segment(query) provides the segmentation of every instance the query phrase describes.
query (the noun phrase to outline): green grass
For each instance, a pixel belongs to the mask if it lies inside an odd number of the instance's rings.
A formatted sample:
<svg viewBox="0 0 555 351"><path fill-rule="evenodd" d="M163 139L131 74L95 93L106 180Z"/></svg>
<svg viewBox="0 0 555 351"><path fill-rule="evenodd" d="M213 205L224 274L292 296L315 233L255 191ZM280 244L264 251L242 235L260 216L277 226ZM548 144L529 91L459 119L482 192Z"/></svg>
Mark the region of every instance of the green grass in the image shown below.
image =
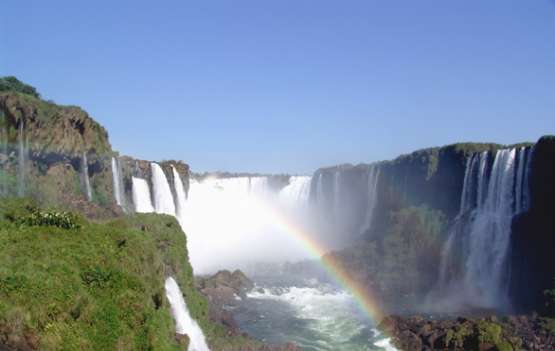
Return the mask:
<svg viewBox="0 0 555 351"><path fill-rule="evenodd" d="M26 344L41 350L180 350L175 338L175 327L165 295L164 282L167 276L172 275L181 287L192 316L200 323L211 345L223 350L225 345L242 344L247 341L243 338L226 338L224 328L209 322L207 301L194 289L192 269L188 262L185 237L174 217L160 215L144 214L120 218L106 223L93 223L80 218L79 227L67 229L51 226L28 225L18 219L26 216L33 211L34 206L23 200L3 201L0 207L0 344L5 343L15 346Z"/></svg>

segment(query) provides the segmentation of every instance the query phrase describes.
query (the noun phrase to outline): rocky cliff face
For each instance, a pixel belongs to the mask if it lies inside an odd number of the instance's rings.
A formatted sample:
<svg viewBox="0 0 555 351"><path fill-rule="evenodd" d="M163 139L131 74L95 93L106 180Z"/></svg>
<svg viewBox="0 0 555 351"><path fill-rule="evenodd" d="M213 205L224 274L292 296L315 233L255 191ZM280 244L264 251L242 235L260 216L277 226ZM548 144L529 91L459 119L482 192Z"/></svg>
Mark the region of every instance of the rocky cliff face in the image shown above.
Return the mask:
<svg viewBox="0 0 555 351"><path fill-rule="evenodd" d="M330 258L338 261L358 280L367 284L369 289L381 294L398 306L401 298L409 304L421 303L438 283L442 261L451 262L441 255L448 253L455 255L467 254L471 248L464 246L447 252L445 246L450 233L457 223L474 219L478 210L466 211L463 218L460 210L465 174L470 156L490 152L485 168L491 171L498 149L510 149L514 158L506 165L511 167L513 188L498 196L516 215L509 233L511 242L508 257L502 262L510 273L512 304L523 312L544 310L544 290L554 286L555 268L552 251L555 246L555 222L552 211L555 194L555 137L542 137L534 146L528 170L519 170L525 164L518 154L530 143L507 146L495 144L458 144L422 150L387 161L366 165L343 165L317 170L311 185L311 200L323 213L335 235L343 237L348 244L346 248L330 254ZM519 199L514 195L530 184L530 210L519 214ZM485 172L485 184L497 184L498 180L488 180L489 173ZM530 180L524 184L519 177L526 173ZM469 236L470 228L465 226L462 235ZM491 186L482 193L495 191L495 186ZM472 254L489 257L487 252ZM483 236L486 241L490 233L484 232ZM465 262L459 268L464 270Z"/></svg>
<svg viewBox="0 0 555 351"><path fill-rule="evenodd" d="M106 130L79 108L71 106L60 106L44 101L32 96L14 92L2 92L0 96L1 175L0 182L0 190L3 196L30 196L48 206L64 206L80 210L94 217L108 214L118 210L112 206L112 195L110 158L113 153Z"/></svg>
<svg viewBox="0 0 555 351"><path fill-rule="evenodd" d="M113 172L114 158L119 172L123 198L122 210L132 213L131 176L150 179L150 162L126 157L119 157L110 144L107 131L84 111L76 106L61 106L41 100L37 94L33 95L12 91L1 91L0 96L0 196L27 196L32 197L44 206L63 207L79 211L91 217L103 217L117 215L122 209L116 203ZM189 166L179 161L164 161L160 163L168 179L173 180L172 165L177 169L186 190L188 188Z"/></svg>
<svg viewBox="0 0 555 351"><path fill-rule="evenodd" d="M554 286L555 272L555 258L554 254L555 246L555 137L547 136L541 138L534 147L532 156L530 174L530 206L528 211L513 219L511 242L512 250L511 260L512 264L512 271L511 292L513 300L517 302L516 308L523 311L537 310L542 311L546 310L544 291Z"/></svg>
<svg viewBox="0 0 555 351"><path fill-rule="evenodd" d="M368 239L382 236L391 225L390 218L392 213L404 208L424 206L441 212L450 221L458 214L467 157L476 152L497 150L502 145L494 144L464 143L420 150L391 160L370 164L362 164L354 166L349 164L319 169L315 172L310 193L311 201L327 212L329 217L333 217L336 224L337 235L358 239L362 237ZM370 183L372 174L377 174L374 186ZM369 212L373 213L369 222ZM374 197L374 201L368 201Z"/></svg>

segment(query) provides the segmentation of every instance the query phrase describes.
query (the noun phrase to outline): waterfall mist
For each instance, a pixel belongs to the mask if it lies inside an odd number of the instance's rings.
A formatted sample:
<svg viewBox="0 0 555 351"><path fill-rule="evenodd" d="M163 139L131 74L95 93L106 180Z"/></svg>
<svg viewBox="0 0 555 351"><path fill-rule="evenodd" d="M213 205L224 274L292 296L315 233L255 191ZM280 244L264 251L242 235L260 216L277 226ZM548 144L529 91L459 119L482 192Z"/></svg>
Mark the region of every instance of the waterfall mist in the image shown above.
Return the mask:
<svg viewBox="0 0 555 351"><path fill-rule="evenodd" d="M289 184L276 193L270 188L266 177L236 177L232 178L210 178L199 181L192 179L181 222L187 235L191 262L196 273L209 273L222 268L228 269L243 268L255 262L272 263L309 258L307 250L289 230L286 225L292 224L302 228L308 226L308 200L310 177L292 177ZM275 218L284 218L289 224Z"/></svg>

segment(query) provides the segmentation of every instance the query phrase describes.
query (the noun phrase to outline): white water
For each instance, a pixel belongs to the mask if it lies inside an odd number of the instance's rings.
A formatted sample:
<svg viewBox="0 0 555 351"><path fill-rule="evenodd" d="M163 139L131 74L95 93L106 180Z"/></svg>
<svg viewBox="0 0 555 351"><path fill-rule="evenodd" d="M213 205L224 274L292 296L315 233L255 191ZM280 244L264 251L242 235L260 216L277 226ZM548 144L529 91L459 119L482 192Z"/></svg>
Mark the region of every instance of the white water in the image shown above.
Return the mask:
<svg viewBox="0 0 555 351"><path fill-rule="evenodd" d="M308 203L311 181L311 177L307 176L291 176L288 185L283 188L279 193L280 199L285 203L293 207L302 206L306 206Z"/></svg>
<svg viewBox="0 0 555 351"><path fill-rule="evenodd" d="M119 170L118 163L115 157L112 157L111 162L112 174L113 182L114 198L118 206L122 206L122 199L121 184L121 179Z"/></svg>
<svg viewBox="0 0 555 351"><path fill-rule="evenodd" d="M182 221L182 226L188 237L188 244L191 262L196 273L201 274L210 273L220 269L244 268L247 264L255 262L279 262L306 258L310 256L286 226L282 218L290 218L286 206L281 204L278 196L268 189L265 177L237 177L233 178L210 178L199 181L191 179L189 192ZM285 190L288 195L291 190Z"/></svg>
<svg viewBox="0 0 555 351"><path fill-rule="evenodd" d="M92 201L92 191L90 183L90 181L88 173L88 162L86 152L84 152L82 156L82 176L84 181L86 192L87 199L88 201Z"/></svg>
<svg viewBox="0 0 555 351"><path fill-rule="evenodd" d="M179 222L182 223L185 217L185 209L186 205L187 197L181 178L179 174L173 165L172 167L174 187L176 194L176 215Z"/></svg>
<svg viewBox="0 0 555 351"><path fill-rule="evenodd" d="M149 213L154 212L154 208L151 200L150 189L148 183L145 179L134 177L132 177L132 194L135 212L140 213Z"/></svg>
<svg viewBox="0 0 555 351"><path fill-rule="evenodd" d="M166 295L171 307L172 312L176 325L176 333L181 334L186 334L190 340L188 351L209 351L203 332L195 320L191 318L185 301L182 293L177 283L172 277L168 277L165 282Z"/></svg>
<svg viewBox="0 0 555 351"><path fill-rule="evenodd" d="M487 306L496 306L508 298L506 288L508 278L504 269L507 263L506 258L510 242L511 222L513 214L513 203L514 169L515 149L511 150L500 150L496 155L492 169L486 200L484 204L478 204L478 209L469 237L469 255L466 262L466 270L465 281L468 287L474 285L477 299Z"/></svg>
<svg viewBox="0 0 555 351"><path fill-rule="evenodd" d="M156 213L165 214L176 216L175 205L173 195L165 174L161 167L155 163L151 163L151 167L153 188L154 208Z"/></svg>
<svg viewBox="0 0 555 351"><path fill-rule="evenodd" d="M374 345L381 348L385 351L397 351L397 350L391 343L391 339L389 338L385 338L374 342Z"/></svg>
<svg viewBox="0 0 555 351"><path fill-rule="evenodd" d="M257 315L248 314L246 318L240 315L241 322L256 335L262 336L273 333L282 334L276 341L287 340L292 341L302 348L309 350L373 350L380 349L388 351L396 350L390 345L389 340L382 336L380 332L375 329L373 323L359 311L356 302L351 294L325 285L316 284L312 286L298 287L299 286L263 288L256 288L247 294L247 298L251 300L247 306L258 306ZM255 317L259 321L242 321ZM274 330L274 325L282 326L278 330ZM260 304L266 304L266 309ZM368 348L369 344L376 346Z"/></svg>
<svg viewBox="0 0 555 351"><path fill-rule="evenodd" d="M462 303L492 308L508 308L508 289L510 269L508 258L510 247L511 223L514 215L525 210L527 205L528 188L527 177L529 157L529 148L505 149L497 151L492 166L488 169L489 154L485 152L473 155L468 161L463 186L460 211L442 252L442 261L440 269L440 289L447 292L448 296L460 299ZM450 268L459 266L462 270L457 277Z"/></svg>

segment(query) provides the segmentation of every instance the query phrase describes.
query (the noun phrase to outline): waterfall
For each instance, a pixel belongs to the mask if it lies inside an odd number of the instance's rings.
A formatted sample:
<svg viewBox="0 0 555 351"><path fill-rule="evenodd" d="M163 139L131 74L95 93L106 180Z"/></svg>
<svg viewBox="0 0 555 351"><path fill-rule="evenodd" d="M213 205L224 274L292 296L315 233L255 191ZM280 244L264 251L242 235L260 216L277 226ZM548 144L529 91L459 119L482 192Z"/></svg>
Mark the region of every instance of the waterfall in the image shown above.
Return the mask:
<svg viewBox="0 0 555 351"><path fill-rule="evenodd" d="M378 181L380 173L380 168L376 165L371 165L368 170L367 191L367 205L366 212L362 227L360 231L362 233L371 228L374 215L375 208L377 203Z"/></svg>
<svg viewBox="0 0 555 351"><path fill-rule="evenodd" d="M518 152L517 158L518 168L516 182L516 197L515 210L517 214L524 211L528 208L529 202L528 196L529 196L528 186L529 168L529 164L531 153L529 149L525 147L521 147Z"/></svg>
<svg viewBox="0 0 555 351"><path fill-rule="evenodd" d="M308 202L310 190L311 177L307 176L291 176L289 180L289 184L282 189L279 193L279 197L288 204L305 206Z"/></svg>
<svg viewBox="0 0 555 351"><path fill-rule="evenodd" d="M441 290L448 295L456 294L465 303L494 308L505 308L508 304L508 284L510 276L510 263L508 259L510 248L511 223L514 215L527 209L528 187L527 176L530 158L530 147L497 150L491 166L489 152L475 153L467 161L461 197L460 211L450 232L441 254L439 285Z"/></svg>
<svg viewBox="0 0 555 351"><path fill-rule="evenodd" d="M135 209L135 212L140 213L149 213L154 212L154 208L152 204L149 186L147 181L145 179L134 177L132 177L132 196Z"/></svg>
<svg viewBox="0 0 555 351"><path fill-rule="evenodd" d="M18 196L25 196L25 158L26 152L25 153L24 131L24 123L22 118L19 122L18 135Z"/></svg>
<svg viewBox="0 0 555 351"><path fill-rule="evenodd" d="M121 174L120 176L119 164L118 160L114 157L112 157L111 162L112 173L113 183L114 198L118 206L124 208L123 205L122 181Z"/></svg>
<svg viewBox="0 0 555 351"><path fill-rule="evenodd" d="M155 163L151 163L152 179L153 186L154 204L155 212L158 213L167 214L175 216L176 215L175 206L173 195L165 174L161 167Z"/></svg>
<svg viewBox="0 0 555 351"><path fill-rule="evenodd" d="M255 194L258 196L263 196L267 195L269 190L268 183L268 178L266 177L251 177L250 180L250 184L249 186L251 193Z"/></svg>
<svg viewBox="0 0 555 351"><path fill-rule="evenodd" d="M290 234L290 226L302 228L307 218L295 202L286 200L298 195L298 200L307 202L309 187L310 178L306 177L292 178L289 185L285 187L278 193L269 186L267 177L241 177L219 178L208 177L200 180L191 179L188 197L186 201L184 215L181 222L184 230L187 234L187 241L192 265L196 274L209 274L221 269L244 269L253 262L266 263L273 263L306 259L309 255Z"/></svg>
<svg viewBox="0 0 555 351"><path fill-rule="evenodd" d="M324 204L325 194L324 196L323 178L323 174L320 172L318 176L316 187L316 203L322 205Z"/></svg>
<svg viewBox="0 0 555 351"><path fill-rule="evenodd" d="M88 201L92 201L92 191L90 183L90 181L88 173L88 162L86 152L83 152L82 157L82 165L81 169L82 173L82 177L84 185L87 198Z"/></svg>
<svg viewBox="0 0 555 351"><path fill-rule="evenodd" d="M340 216L340 212L342 208L341 205L341 172L338 168L338 170L336 170L334 174L333 193L333 214L335 219L337 220Z"/></svg>
<svg viewBox="0 0 555 351"><path fill-rule="evenodd" d="M181 222L185 214L185 209L187 198L186 193L184 189L183 183L179 174L172 164L173 179L176 196L176 213L177 219Z"/></svg>
<svg viewBox="0 0 555 351"><path fill-rule="evenodd" d="M171 310L176 324L176 333L181 334L186 334L189 338L189 342L188 351L209 351L203 332L197 322L191 317L182 293L177 283L172 277L168 277L165 282L166 296L171 306Z"/></svg>

